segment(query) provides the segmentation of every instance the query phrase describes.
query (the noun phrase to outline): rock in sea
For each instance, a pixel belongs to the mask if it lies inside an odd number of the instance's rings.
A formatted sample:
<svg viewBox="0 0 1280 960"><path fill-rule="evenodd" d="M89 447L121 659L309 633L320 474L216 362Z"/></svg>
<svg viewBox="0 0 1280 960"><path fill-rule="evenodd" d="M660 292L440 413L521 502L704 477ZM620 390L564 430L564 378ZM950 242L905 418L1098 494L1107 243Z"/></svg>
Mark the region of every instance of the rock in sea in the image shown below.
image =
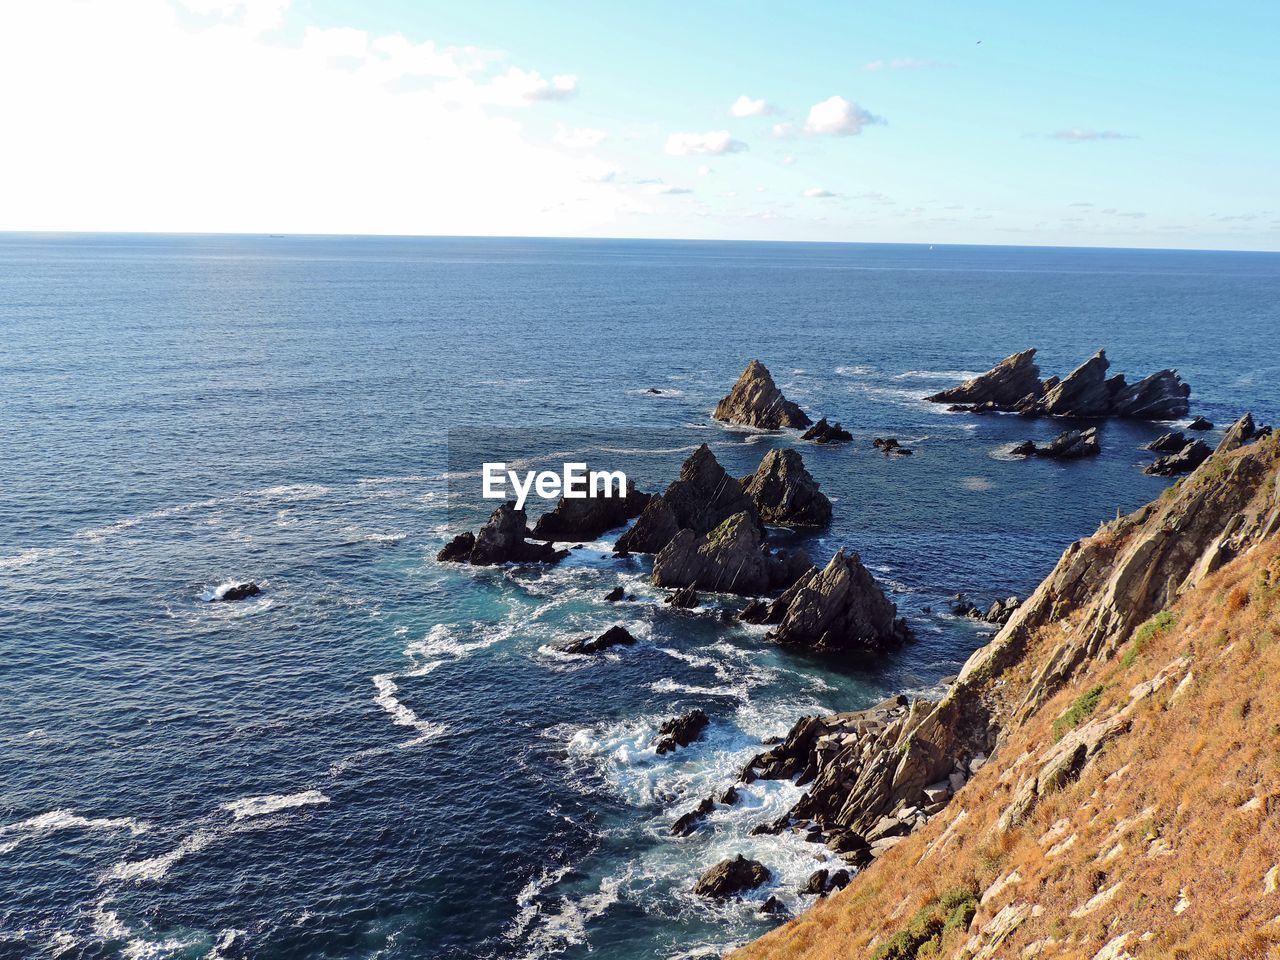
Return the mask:
<svg viewBox="0 0 1280 960"><path fill-rule="evenodd" d="M806 469L799 453L790 449L774 449L767 453L755 473L741 480L742 487L755 506L760 520L766 523L795 526L826 526L832 520L832 503L821 491L817 482Z"/></svg>
<svg viewBox="0 0 1280 960"><path fill-rule="evenodd" d="M601 652L615 645L631 645L637 642L635 637L630 634L625 628L615 625L596 638L585 638L568 642L558 647L562 652L574 654L593 654Z"/></svg>
<svg viewBox="0 0 1280 960"><path fill-rule="evenodd" d="M925 398L932 402L956 404L977 404L992 403L998 408L1012 408L1028 396L1038 396L1041 390L1040 371L1034 360L1036 352L1034 347L1006 358L989 371L956 387L947 389Z"/></svg>
<svg viewBox="0 0 1280 960"><path fill-rule="evenodd" d="M638 516L647 504L651 496L637 491L633 483L629 480L624 497L593 496L582 498L561 498L553 509L539 518L530 535L536 539L550 541L569 541L592 540Z"/></svg>
<svg viewBox="0 0 1280 960"><path fill-rule="evenodd" d="M897 617L897 610L854 551L847 554L842 548L823 569L812 568L770 606L769 621L779 623L769 637L779 643L826 651L880 651L904 642L909 637L905 621Z"/></svg>
<svg viewBox="0 0 1280 960"><path fill-rule="evenodd" d="M258 583L251 581L221 585L214 592L212 600L226 602L235 602L259 595L261 591Z"/></svg>
<svg viewBox="0 0 1280 960"><path fill-rule="evenodd" d="M833 444L851 442L852 434L843 428L839 422L832 424L824 417L802 434L801 439L810 441L820 444Z"/></svg>
<svg viewBox="0 0 1280 960"><path fill-rule="evenodd" d="M787 400L776 386L768 369L758 360L752 359L728 395L719 402L713 414L714 418L724 422L766 429L809 427L812 421L795 403Z"/></svg>
<svg viewBox="0 0 1280 960"><path fill-rule="evenodd" d="M680 747L684 747L701 738L703 732L709 723L709 719L703 710L696 708L686 714L664 721L659 728L659 736L655 745L657 754L661 755L671 752Z"/></svg>
<svg viewBox="0 0 1280 960"><path fill-rule="evenodd" d="M529 533L525 511L515 509L515 501L508 501L496 510L478 534L463 533L454 538L436 555L439 561L468 562L474 565L492 565L510 562L523 563L533 562L556 563L568 556L568 551L555 549L550 543L528 542Z"/></svg>
<svg viewBox="0 0 1280 960"><path fill-rule="evenodd" d="M770 871L759 861L745 859L740 853L735 858L722 861L702 874L693 887L694 894L717 899L723 899L745 890L753 889L770 880Z"/></svg>
<svg viewBox="0 0 1280 960"><path fill-rule="evenodd" d="M733 515L708 534L697 534L688 529L681 530L658 554L654 561L652 579L654 585L669 587L690 587L702 590L749 595L765 593L791 585L811 564L803 553L774 552L764 545L761 529L750 514L742 512Z"/></svg>

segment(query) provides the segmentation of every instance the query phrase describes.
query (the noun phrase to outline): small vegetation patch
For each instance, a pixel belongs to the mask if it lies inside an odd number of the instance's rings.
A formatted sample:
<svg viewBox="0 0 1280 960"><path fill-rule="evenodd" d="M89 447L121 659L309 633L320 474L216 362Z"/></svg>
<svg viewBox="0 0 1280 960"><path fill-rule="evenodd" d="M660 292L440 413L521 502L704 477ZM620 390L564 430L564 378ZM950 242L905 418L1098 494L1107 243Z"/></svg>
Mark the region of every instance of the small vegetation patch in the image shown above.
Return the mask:
<svg viewBox="0 0 1280 960"><path fill-rule="evenodd" d="M1170 631L1177 622L1177 614L1169 610L1162 610L1139 627L1121 659L1121 665L1127 669L1132 666L1145 648L1152 640L1164 635Z"/></svg>
<svg viewBox="0 0 1280 960"><path fill-rule="evenodd" d="M951 932L967 930L975 914L978 902L978 890L972 885L953 888L923 906L911 919L904 928L880 945L871 955L871 960L912 960L936 955Z"/></svg>
<svg viewBox="0 0 1280 960"><path fill-rule="evenodd" d="M1053 730L1055 740L1059 740L1070 730L1076 727L1094 712L1099 704L1106 686L1099 684L1079 696L1063 714L1054 721Z"/></svg>

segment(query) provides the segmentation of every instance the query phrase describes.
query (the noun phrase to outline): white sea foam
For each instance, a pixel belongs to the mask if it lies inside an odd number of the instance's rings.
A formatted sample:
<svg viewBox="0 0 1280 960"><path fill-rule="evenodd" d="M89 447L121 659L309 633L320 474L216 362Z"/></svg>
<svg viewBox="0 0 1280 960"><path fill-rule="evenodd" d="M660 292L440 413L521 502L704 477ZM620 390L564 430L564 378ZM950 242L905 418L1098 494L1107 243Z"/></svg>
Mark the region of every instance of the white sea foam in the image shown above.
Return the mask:
<svg viewBox="0 0 1280 960"><path fill-rule="evenodd" d="M396 725L411 727L419 733L417 737L400 745L405 748L416 746L442 735L448 730L446 726L420 719L414 711L399 700L396 695L400 691L392 674L380 674L371 678L377 691L374 702L388 713Z"/></svg>
<svg viewBox="0 0 1280 960"><path fill-rule="evenodd" d="M834 373L844 376L864 376L873 374L875 372L873 368L853 365L855 366L840 366L835 368Z"/></svg>
<svg viewBox="0 0 1280 960"><path fill-rule="evenodd" d="M8 853L26 841L50 834L70 830L101 831L115 831L124 830L136 836L150 830L150 824L128 817L106 818L84 817L69 809L59 809L32 817L20 822L0 827L0 854Z"/></svg>
<svg viewBox="0 0 1280 960"><path fill-rule="evenodd" d="M529 929L525 938L528 949L522 956L523 960L536 960L562 952L569 947L585 943L588 923L602 914L619 899L619 889L626 877L604 878L597 891L577 898L564 898L557 907L538 914L536 925Z"/></svg>
<svg viewBox="0 0 1280 960"><path fill-rule="evenodd" d="M330 802L330 798L316 789L285 795L268 795L248 797L220 805L220 809L230 812L236 820L267 815L282 811L310 805L326 804Z"/></svg>
<svg viewBox="0 0 1280 960"><path fill-rule="evenodd" d="M172 867L186 857L205 849L215 838L214 832L206 830L198 830L181 841L179 845L168 853L138 861L128 861L118 864L108 872L108 879L135 883L156 881L164 877Z"/></svg>
<svg viewBox="0 0 1280 960"><path fill-rule="evenodd" d="M901 380L907 379L946 380L954 380L965 381L981 375L979 371L955 370L909 370L902 373L895 375L894 379Z"/></svg>
<svg viewBox="0 0 1280 960"><path fill-rule="evenodd" d="M45 558L58 555L66 551L58 548L28 548L20 551L16 554L5 557L0 557L0 570L19 569L36 563Z"/></svg>

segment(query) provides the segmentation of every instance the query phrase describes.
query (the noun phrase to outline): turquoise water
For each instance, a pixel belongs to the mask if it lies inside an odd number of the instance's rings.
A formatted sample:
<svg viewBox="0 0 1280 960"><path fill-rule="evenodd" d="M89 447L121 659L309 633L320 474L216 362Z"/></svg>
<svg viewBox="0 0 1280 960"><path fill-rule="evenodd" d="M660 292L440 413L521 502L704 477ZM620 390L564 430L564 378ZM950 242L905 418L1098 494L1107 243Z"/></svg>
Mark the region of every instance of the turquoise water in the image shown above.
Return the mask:
<svg viewBox="0 0 1280 960"><path fill-rule="evenodd" d="M1046 373L1064 373L1100 346L1129 374L1175 365L1193 386L1192 410L1222 424L1249 408L1264 423L1278 420L1280 256L1247 254L607 241L0 236L0 867L0 954L17 956L642 958L710 955L769 928L754 911L770 892L792 905L820 850L788 837L747 837L800 794L791 783L755 783L690 839L668 837L672 820L728 781L765 736L782 733L806 711L856 708L892 692L929 692L986 638L982 628L946 615L946 598L961 590L982 601L1030 591L1069 541L1159 493L1165 482L1139 472L1160 425L1106 423L1098 460L1070 465L1004 459L1014 440L1050 437L1054 424L952 414L918 399L1033 344ZM714 597L704 612L672 612L645 582L647 560L608 557L609 535L553 570L444 568L433 560L453 521L473 520L479 505L449 497L458 459L502 443L533 458L566 451L625 464L644 489L659 489L702 441L737 476L753 470L767 448L796 438L722 430L707 414L751 357L764 359L789 398L844 422L858 439L847 448L799 447L836 509L834 527L797 542L823 561L841 545L859 550L913 625L916 641L882 662L823 661L770 647L760 629L719 623ZM776 880L743 903L709 906L687 894L700 870L737 851L763 859ZM697 705L713 718L705 741L661 758L650 747L660 721ZM641 642L598 659L568 660L552 645L623 622ZM264 585L262 596L236 605L204 602L217 583L248 577ZM898 435L916 456L889 460L869 448L873 435ZM619 583L642 599L618 609L599 600Z"/></svg>

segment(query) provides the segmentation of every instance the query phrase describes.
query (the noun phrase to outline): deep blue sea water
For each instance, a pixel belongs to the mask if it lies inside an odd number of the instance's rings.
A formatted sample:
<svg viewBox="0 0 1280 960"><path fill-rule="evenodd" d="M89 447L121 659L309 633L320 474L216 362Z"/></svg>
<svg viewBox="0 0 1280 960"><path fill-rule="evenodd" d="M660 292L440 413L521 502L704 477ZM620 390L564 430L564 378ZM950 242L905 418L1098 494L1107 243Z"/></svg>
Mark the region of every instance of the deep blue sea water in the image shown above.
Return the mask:
<svg viewBox="0 0 1280 960"><path fill-rule="evenodd" d="M1130 375L1174 365L1193 386L1193 410L1223 425L1248 408L1263 422L1280 421L1280 255L901 246L616 241L11 235L0 237L0 955L17 957L632 958L709 956L768 929L755 910L770 892L789 903L823 851L789 837L747 837L750 826L780 813L800 792L790 783L756 783L691 839L670 839L668 825L806 711L857 708L894 691L933 691L986 636L944 610L957 590L983 601L1030 592L1069 541L1158 494L1165 482L1139 473L1159 425L1106 423L1098 460L1066 465L1004 458L1012 441L1051 436L1058 424L947 413L918 399L1033 344L1046 374L1067 372L1100 346ZM916 641L880 663L823 661L771 648L760 629L723 624L710 612L672 612L645 582L646 560L606 558L609 536L553 570L446 568L433 560L449 526L480 508L455 497L460 447L480 448L494 445L626 463L645 489L660 489L702 441L737 475L752 471L770 445L796 444L837 509L833 528L798 540L820 561L843 545L859 550L915 628ZM819 449L786 436L722 430L707 415L751 357L764 359L789 397L852 428L856 443ZM764 859L775 879L751 900L715 907L687 893L700 870L737 851ZM713 717L706 740L661 758L650 747L658 722L696 705ZM622 622L641 642L596 660L569 660L550 645ZM256 578L264 594L240 605L204 602L219 582ZM874 435L897 435L916 454L887 460L869 447ZM618 608L599 599L620 583L642 599Z"/></svg>

